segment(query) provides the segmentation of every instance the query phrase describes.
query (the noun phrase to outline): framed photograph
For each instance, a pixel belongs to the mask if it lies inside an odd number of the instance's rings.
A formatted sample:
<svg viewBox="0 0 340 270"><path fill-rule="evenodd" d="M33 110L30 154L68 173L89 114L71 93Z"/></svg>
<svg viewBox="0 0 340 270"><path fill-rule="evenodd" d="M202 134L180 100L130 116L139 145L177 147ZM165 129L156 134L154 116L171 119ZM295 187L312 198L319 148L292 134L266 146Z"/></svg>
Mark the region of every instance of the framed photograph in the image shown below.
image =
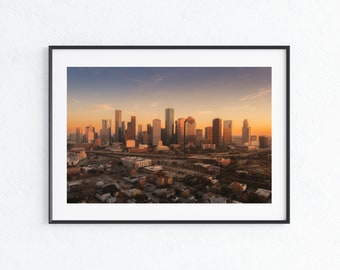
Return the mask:
<svg viewBox="0 0 340 270"><path fill-rule="evenodd" d="M49 46L49 223L289 223L289 46Z"/></svg>

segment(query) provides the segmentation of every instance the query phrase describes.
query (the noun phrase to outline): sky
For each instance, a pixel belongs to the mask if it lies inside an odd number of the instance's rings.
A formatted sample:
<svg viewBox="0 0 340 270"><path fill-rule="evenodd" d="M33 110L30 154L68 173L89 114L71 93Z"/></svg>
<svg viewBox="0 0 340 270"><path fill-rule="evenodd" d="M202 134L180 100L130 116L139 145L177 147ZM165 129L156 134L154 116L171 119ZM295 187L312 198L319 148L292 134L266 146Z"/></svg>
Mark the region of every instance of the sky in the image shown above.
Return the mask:
<svg viewBox="0 0 340 270"><path fill-rule="evenodd" d="M233 120L233 135L241 135L243 120L248 119L252 135L271 135L271 67L67 67L67 133L74 133L77 126L84 130L86 126L93 125L98 132L101 128L101 119L112 119L113 131L115 110L122 110L122 121L129 122L132 115L136 117L137 126L141 123L144 131L148 123L152 124L152 119L160 119L163 128L165 125L165 108L174 108L175 119L181 118L194 117L198 128L203 129L212 125L212 119Z"/></svg>

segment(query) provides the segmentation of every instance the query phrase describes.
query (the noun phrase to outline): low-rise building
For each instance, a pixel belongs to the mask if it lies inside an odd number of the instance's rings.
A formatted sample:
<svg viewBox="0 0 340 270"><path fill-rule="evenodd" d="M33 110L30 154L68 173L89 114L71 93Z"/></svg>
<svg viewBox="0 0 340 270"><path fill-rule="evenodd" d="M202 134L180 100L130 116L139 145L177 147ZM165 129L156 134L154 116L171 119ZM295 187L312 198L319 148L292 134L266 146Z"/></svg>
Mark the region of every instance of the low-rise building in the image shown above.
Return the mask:
<svg viewBox="0 0 340 270"><path fill-rule="evenodd" d="M158 172L162 170L162 166L157 165L155 166L150 166L144 167L145 170L151 172L156 173L154 172Z"/></svg>
<svg viewBox="0 0 340 270"><path fill-rule="evenodd" d="M81 160L87 158L87 154L86 153L85 148L81 148L79 147L75 148L75 147L71 149L71 153L72 152L76 153L79 159Z"/></svg>
<svg viewBox="0 0 340 270"><path fill-rule="evenodd" d="M248 149L249 151L258 150L259 146L257 145L248 145Z"/></svg>
<svg viewBox="0 0 340 270"><path fill-rule="evenodd" d="M158 146L156 147L156 151L164 152L169 151L169 147L168 146L164 146L162 145L163 146Z"/></svg>
<svg viewBox="0 0 340 270"><path fill-rule="evenodd" d="M236 170L236 173L242 175L242 174L245 175L250 175L250 172L245 170Z"/></svg>
<svg viewBox="0 0 340 270"><path fill-rule="evenodd" d="M169 176L160 176L162 177L157 177L155 181L155 184L158 186L168 185L172 185L173 183L173 178Z"/></svg>
<svg viewBox="0 0 340 270"><path fill-rule="evenodd" d="M243 192L247 189L247 185L245 184L244 184L237 182L233 182L228 186L231 188L235 191L238 192Z"/></svg>
<svg viewBox="0 0 340 270"><path fill-rule="evenodd" d="M101 195L97 193L95 196L95 197L103 203L105 202L108 203L115 203L116 201L116 197L112 197L110 193L106 193Z"/></svg>
<svg viewBox="0 0 340 270"><path fill-rule="evenodd" d="M203 150L210 149L215 150L216 149L216 145L214 144L203 143L202 142L201 147Z"/></svg>
<svg viewBox="0 0 340 270"><path fill-rule="evenodd" d="M180 149L180 144L170 144L170 148L173 149Z"/></svg>
<svg viewBox="0 0 340 270"><path fill-rule="evenodd" d="M217 175L220 171L220 167L219 167L209 164L198 162L194 163L193 162L193 166L197 168L200 168L207 172L212 173L217 173Z"/></svg>
<svg viewBox="0 0 340 270"><path fill-rule="evenodd" d="M67 152L67 165L70 166L74 166L78 165L79 162L84 159L88 157L87 156L86 152L84 148L77 147L76 149L75 147L73 148Z"/></svg>
<svg viewBox="0 0 340 270"><path fill-rule="evenodd" d="M129 183L138 183L142 185L144 185L146 182L146 177L144 176L137 176L133 177L132 176L128 177L124 177L123 180Z"/></svg>
<svg viewBox="0 0 340 270"><path fill-rule="evenodd" d="M67 164L68 168L70 166L74 166L78 165L79 161L80 162L79 158L75 157L72 157L68 156L67 159Z"/></svg>
<svg viewBox="0 0 340 270"><path fill-rule="evenodd" d="M135 148L136 143L135 140L126 140L126 148Z"/></svg>
<svg viewBox="0 0 340 270"><path fill-rule="evenodd" d="M224 167L228 166L231 162L231 159L229 159L221 158L217 160L218 164L224 166Z"/></svg>
<svg viewBox="0 0 340 270"><path fill-rule="evenodd" d="M114 152L122 152L123 150L123 143L119 142L114 142L111 146L106 148L106 149L111 151Z"/></svg>
<svg viewBox="0 0 340 270"><path fill-rule="evenodd" d="M139 144L138 148L141 149L147 149L149 147L148 144Z"/></svg>
<svg viewBox="0 0 340 270"><path fill-rule="evenodd" d="M81 167L68 167L67 170L67 175L76 174L77 174L81 172Z"/></svg>
<svg viewBox="0 0 340 270"><path fill-rule="evenodd" d="M268 199L271 195L271 191L266 189L259 188L255 191L255 195L256 193L257 195L262 197L266 199Z"/></svg>
<svg viewBox="0 0 340 270"><path fill-rule="evenodd" d="M147 167L151 165L152 163L151 159L147 159L138 157L123 157L125 158L121 158L123 165L129 168L135 168L137 169L143 167Z"/></svg>
<svg viewBox="0 0 340 270"><path fill-rule="evenodd" d="M130 153L145 153L147 152L147 148L129 148L128 151Z"/></svg>
<svg viewBox="0 0 340 270"><path fill-rule="evenodd" d="M134 188L130 189L123 192L129 197L132 197L137 195L138 194L142 194L142 191L138 189Z"/></svg>

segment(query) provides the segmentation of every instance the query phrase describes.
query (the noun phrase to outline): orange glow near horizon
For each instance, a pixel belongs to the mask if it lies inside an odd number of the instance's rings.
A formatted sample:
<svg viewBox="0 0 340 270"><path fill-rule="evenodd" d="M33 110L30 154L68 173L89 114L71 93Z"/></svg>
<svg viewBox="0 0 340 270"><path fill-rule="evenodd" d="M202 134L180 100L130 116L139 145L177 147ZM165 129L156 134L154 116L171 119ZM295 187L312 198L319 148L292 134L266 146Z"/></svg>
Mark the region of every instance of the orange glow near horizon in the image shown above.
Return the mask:
<svg viewBox="0 0 340 270"><path fill-rule="evenodd" d="M248 119L252 134L258 136L262 135L271 136L272 127L271 122L271 67L221 67L183 68L179 67L121 68L68 68L67 133L75 133L76 128L80 127L84 131L86 126L92 125L98 133L102 127L101 123L102 119L112 119L112 134L115 130L115 110L122 110L122 121L129 122L132 115L136 117L136 125L142 125L144 132L147 124L152 124L152 119L160 119L163 129L165 126L165 108L174 108L174 119L192 117L196 119L197 129L203 129L203 135L205 127L212 126L212 119L219 118L224 120L232 120L232 130L233 136L240 136L242 132L243 119Z"/></svg>
<svg viewBox="0 0 340 270"><path fill-rule="evenodd" d="M112 133L114 133L114 109L111 114L111 118L109 115L105 117L103 116L100 118L91 117L91 116L85 118L74 118L68 117L68 121L67 130L68 134L76 132L76 128L80 128L84 131L86 126L92 125L98 133L102 127L102 119L111 119L112 121ZM251 134L254 135L261 136L259 135L271 136L271 125L270 121L261 121L261 119L256 119L246 118L249 120L249 124L251 128ZM224 120L232 120L232 128L233 136L241 136L242 132L242 127L244 118L241 118L236 121L232 119L222 119L222 125ZM206 127L212 126L212 120L217 117L212 118L210 122L200 123L198 119L193 115L197 123L197 129L202 129L204 134ZM141 122L137 114L136 116L137 122L137 126L141 124L144 132L146 130L147 124L152 124L152 120L159 117L154 117L148 121ZM165 128L165 121L164 117L160 117L161 121L162 128ZM130 121L130 115L122 119L126 123ZM185 118L189 116L183 117L176 117L175 120L179 118Z"/></svg>

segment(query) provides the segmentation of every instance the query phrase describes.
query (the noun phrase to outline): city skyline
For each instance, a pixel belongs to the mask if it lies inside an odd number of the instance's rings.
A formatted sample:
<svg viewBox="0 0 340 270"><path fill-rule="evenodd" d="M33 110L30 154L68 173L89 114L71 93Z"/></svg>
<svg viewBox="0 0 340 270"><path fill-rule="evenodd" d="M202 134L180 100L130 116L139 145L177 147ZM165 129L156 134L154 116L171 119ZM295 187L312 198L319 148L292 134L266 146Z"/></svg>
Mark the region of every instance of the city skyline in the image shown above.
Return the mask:
<svg viewBox="0 0 340 270"><path fill-rule="evenodd" d="M152 124L154 119L161 119L161 129L166 127L166 118L164 113L167 108L172 108L171 117L175 120L182 118L195 117L197 124L197 130L212 126L212 119L233 120L233 136L240 136L242 132L242 124L244 119L250 119L252 128L252 134L263 135L271 135L271 67L265 67L137 67L116 68L104 67L86 68L68 67L68 119L67 133L74 133L77 128L84 128L91 125L99 131L102 119L112 119L115 124L115 111L120 111L120 121L128 123L132 116L136 116L136 125L142 125L144 132L147 128L147 124ZM116 132L113 127L112 132Z"/></svg>
<svg viewBox="0 0 340 270"><path fill-rule="evenodd" d="M242 134L234 134L232 130L233 120L225 120L218 118L212 119L212 125L208 126L203 129L196 128L196 120L190 115L187 119L183 118L175 119L173 132L171 137L172 137L173 142L166 141L167 136L165 133L164 142L168 145L177 141L177 143L184 142L185 129L186 125L185 123L190 119L195 125L189 135L197 137L197 131L199 131L202 137L211 141L211 143L215 144L219 147L232 144L234 138L238 138L242 139L242 143L250 143L252 135L257 138L261 136L271 137L271 135L261 134L254 134L251 130L248 119L243 119ZM155 146L160 139L162 130L166 131L162 124L160 119L156 118L151 121L151 124L147 124L145 128L140 124L138 126L138 132L132 132L131 127L132 122L128 122L128 128L124 130L125 135L124 136L118 125L119 134L117 138L117 133L112 130L117 130L114 125L111 127L111 119L102 119L102 125L98 128L92 125L87 125L85 128L77 127L74 132L68 133L68 136L72 134L76 136L76 143L81 143L82 137L78 134L86 135L86 131L90 128L93 132L93 137L96 134L103 138L103 132L107 132L107 129L104 124L110 121L109 129L111 133L104 136L112 136L112 139L116 142L121 142L125 140L132 140L143 141L143 133L147 132L151 134L151 143ZM153 141L153 131L148 128L152 129L156 127L157 132L156 139ZM131 119L136 119L136 116L131 116ZM122 124L125 124L124 120ZM247 126L245 128L245 122Z"/></svg>

